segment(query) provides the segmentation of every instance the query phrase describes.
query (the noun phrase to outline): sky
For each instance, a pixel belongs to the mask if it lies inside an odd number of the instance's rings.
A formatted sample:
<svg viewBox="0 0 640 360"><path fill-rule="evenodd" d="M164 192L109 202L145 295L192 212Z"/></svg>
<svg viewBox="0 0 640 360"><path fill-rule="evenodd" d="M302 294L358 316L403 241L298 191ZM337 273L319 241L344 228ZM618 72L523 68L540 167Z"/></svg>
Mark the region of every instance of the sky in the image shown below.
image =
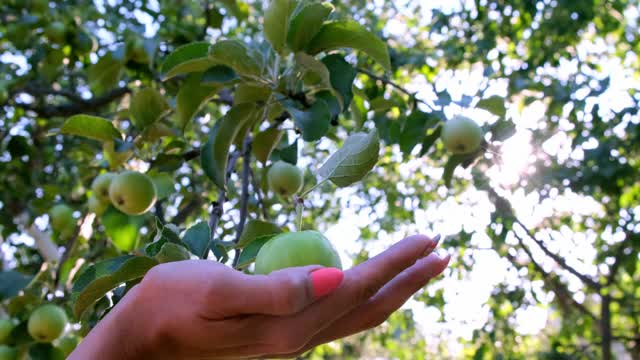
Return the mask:
<svg viewBox="0 0 640 360"><path fill-rule="evenodd" d="M460 339L470 340L474 330L481 328L490 314L486 303L497 284L509 284L516 287L524 286L537 294L542 304L517 309L515 327L519 333L525 335L540 334L554 323L549 318L547 309L552 297L543 291L541 282L523 283L520 275L510 268L508 261L499 257L491 248L492 242L483 232L489 224L492 205L485 194L471 187L461 193L450 197L440 203L428 204L416 211L413 224L403 226L394 234L381 233L381 238L365 245L371 256L381 252L400 239L403 234L420 233L432 236L440 234L445 238L437 252L443 255L447 253L469 260L472 255L475 262L472 270L459 279L457 274L447 270L443 277L432 282L425 290L431 295L442 288L446 302L442 315L439 308L411 300L404 307L412 310L419 327L430 346L444 338L452 356L460 354L464 346ZM540 151L560 159L581 158L581 151L572 151L567 137L561 132L546 141L541 150L531 147L531 130L543 124L544 103L537 101L521 108L515 104L508 104L508 115L517 125L517 133L503 144L501 155L502 165L490 168L487 174L492 181L514 205L515 212L527 226L534 227L546 218L571 211L586 216L596 216L602 213L602 207L591 198L568 192L556 194L552 199L541 201L536 194L527 194L515 187L522 179L535 178L530 166ZM371 218L349 206L346 199L363 201L353 188L336 190L336 198L342 199L342 213L338 223L326 225L326 234L339 251L345 268L351 267L351 258L363 249L359 229L371 223ZM602 114L626 107L633 101L628 94L628 88L638 88L637 80L628 69L628 63L637 60L634 54L629 54L629 58L621 62L615 58L602 65L601 77L611 76L611 88L600 96ZM594 275L598 269L591 264L596 254L593 244L596 235L576 234L565 228L558 241L546 239L551 251L558 253L579 270ZM448 91L455 100L465 95L474 95L484 82L483 68L472 67L466 70L442 72L435 81L439 87ZM408 179L413 173L420 171L430 176L437 191L444 196L447 190L438 184L442 176L443 168L433 168L425 159L417 158L400 165L401 176ZM447 245L446 239L455 237L463 229L468 232L476 231L471 244L479 250L470 250L464 254L454 253ZM452 106L444 109L448 118L461 114L469 116L480 124L495 121L495 117L484 110ZM385 30L390 34L399 36L411 32L404 24L402 11L411 11L406 7L410 0L398 0L399 14L390 20ZM457 1L422 1L423 21L429 22L432 9L439 9L445 13L462 5ZM417 93L419 98L429 101L436 100L436 95L425 79L417 75L406 88ZM602 38L583 42L579 48L579 56L601 53L607 45ZM579 71L576 61L564 61L559 69L547 69L559 77ZM560 271L554 263L545 258L539 249L529 242L535 257L547 270ZM580 283L573 275L564 274L578 302L586 300L580 290ZM153 36L158 27L148 16L140 12L135 15L146 24L146 36ZM26 70L25 58L5 53L0 55L0 61L17 63ZM489 94L506 95L506 82L492 83ZM454 177L470 179L470 170L458 169ZM637 18L639 12L633 10L625 16ZM29 235L21 234L22 241L33 242ZM375 209L378 214L383 214L386 208L382 205ZM38 224L46 228L46 217ZM157 7L157 1L150 1L150 7ZM99 8L104 1L94 0ZM612 233L610 241L615 242L617 238ZM305 166L305 159L301 159L301 166ZM473 1L467 1L467 6L472 6ZM516 240L508 238L513 246ZM443 313L445 322L439 322Z"/></svg>

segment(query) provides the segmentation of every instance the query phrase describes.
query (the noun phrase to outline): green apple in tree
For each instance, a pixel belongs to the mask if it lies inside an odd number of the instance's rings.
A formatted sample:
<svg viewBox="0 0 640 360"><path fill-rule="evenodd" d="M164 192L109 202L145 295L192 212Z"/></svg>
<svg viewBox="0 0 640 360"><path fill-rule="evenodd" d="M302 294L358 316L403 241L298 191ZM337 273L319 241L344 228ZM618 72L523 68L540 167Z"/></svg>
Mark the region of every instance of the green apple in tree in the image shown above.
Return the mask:
<svg viewBox="0 0 640 360"><path fill-rule="evenodd" d="M13 322L9 319L0 319L0 344L5 344L7 341L14 327L14 326Z"/></svg>
<svg viewBox="0 0 640 360"><path fill-rule="evenodd" d="M91 195L88 199L87 203L89 211L93 213L97 216L100 216L106 211L110 204L109 202L104 202L97 198L95 195Z"/></svg>
<svg viewBox="0 0 640 360"><path fill-rule="evenodd" d="M68 322L67 316L64 310L59 306L52 304L48 304L38 307L30 316L28 322L28 332L33 338L39 342L50 342L58 338L63 332Z"/></svg>
<svg viewBox="0 0 640 360"><path fill-rule="evenodd" d="M303 175L301 170L297 167L283 161L278 161L270 168L267 175L267 179L270 189L281 196L287 197L297 193L303 188Z"/></svg>
<svg viewBox="0 0 640 360"><path fill-rule="evenodd" d="M455 154L469 154L479 149L483 139L483 131L477 123L467 117L461 116L456 116L456 117L446 122L442 130L441 138L447 150L448 150Z"/></svg>
<svg viewBox="0 0 640 360"><path fill-rule="evenodd" d="M12 347L5 345L0 345L0 360L16 360L18 354L16 349Z"/></svg>
<svg viewBox="0 0 640 360"><path fill-rule="evenodd" d="M66 35L66 28L63 22L58 21L54 21L45 28L45 34L50 41L54 43L58 43L59 44L64 43Z"/></svg>
<svg viewBox="0 0 640 360"><path fill-rule="evenodd" d="M52 229L59 233L60 235L65 236L71 235L71 234L75 229L76 224L76 220L73 216L73 211L70 207L65 204L58 204L51 208L49 213Z"/></svg>
<svg viewBox="0 0 640 360"><path fill-rule="evenodd" d="M255 263L255 272L258 274L268 274L274 271L286 268L313 265L321 265L327 267L342 268L340 257L332 245L326 237L319 232L315 231L304 231L279 234L268 241L259 251Z"/></svg>
<svg viewBox="0 0 640 360"><path fill-rule="evenodd" d="M108 172L107 173L103 173L97 176L93 181L91 187L92 192L95 197L104 203L110 203L109 188L111 183L116 174Z"/></svg>
<svg viewBox="0 0 640 360"><path fill-rule="evenodd" d="M109 194L112 204L118 209L124 213L130 215L139 215L145 213L155 204L157 195L155 186L152 180L146 175L138 172L130 171L126 171L116 176L111 182L109 189Z"/></svg>
<svg viewBox="0 0 640 360"><path fill-rule="evenodd" d="M77 336L69 335L60 338L57 342L57 348L63 353L65 357L69 356L77 346L79 342L79 340Z"/></svg>

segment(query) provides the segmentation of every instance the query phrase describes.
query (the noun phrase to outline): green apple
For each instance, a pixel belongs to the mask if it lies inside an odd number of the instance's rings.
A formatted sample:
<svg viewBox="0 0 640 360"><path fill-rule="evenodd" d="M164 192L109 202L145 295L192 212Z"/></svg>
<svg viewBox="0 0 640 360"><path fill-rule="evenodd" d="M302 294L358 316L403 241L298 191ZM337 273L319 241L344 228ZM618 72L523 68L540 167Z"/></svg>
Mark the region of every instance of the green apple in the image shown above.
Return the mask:
<svg viewBox="0 0 640 360"><path fill-rule="evenodd" d="M73 216L73 211L70 207L65 204L58 204L51 208L49 214L51 222L52 229L59 233L59 234L63 236L67 236L71 234L75 229L76 224L76 220Z"/></svg>
<svg viewBox="0 0 640 360"><path fill-rule="evenodd" d="M483 139L483 131L477 123L466 117L462 116L458 116L446 122L442 130L441 138L447 150L448 150L455 154L469 154L479 149Z"/></svg>
<svg viewBox="0 0 640 360"><path fill-rule="evenodd" d="M7 341L14 327L14 326L13 322L9 319L0 319L0 344L5 344Z"/></svg>
<svg viewBox="0 0 640 360"><path fill-rule="evenodd" d="M52 304L48 304L38 307L30 316L28 322L28 332L33 338L39 342L50 342L58 338L63 332L68 322L67 316L64 310L59 306Z"/></svg>
<svg viewBox="0 0 640 360"><path fill-rule="evenodd" d="M13 360L17 359L18 354L16 349L12 347L10 347L6 345L0 345L0 360Z"/></svg>
<svg viewBox="0 0 640 360"><path fill-rule="evenodd" d="M68 335L60 338L57 342L57 348L63 353L65 357L69 356L77 346L79 342L78 336Z"/></svg>
<svg viewBox="0 0 640 360"><path fill-rule="evenodd" d="M109 188L109 194L112 204L118 209L124 213L130 215L139 215L147 212L156 203L156 189L152 179L142 173L131 171L126 171L116 176L112 181Z"/></svg>
<svg viewBox="0 0 640 360"><path fill-rule="evenodd" d="M295 232L285 233L277 235L267 242L259 251L255 263L255 272L258 274L267 274L280 269L312 265L321 265L327 267L342 268L340 257L328 239L319 232L315 231L303 231L301 232Z"/></svg>
<svg viewBox="0 0 640 360"><path fill-rule="evenodd" d="M99 200L104 203L110 203L109 188L111 183L113 179L116 175L113 173L106 172L108 173L103 173L99 175L94 179L92 183L91 188L93 195Z"/></svg>
<svg viewBox="0 0 640 360"><path fill-rule="evenodd" d="M267 175L267 179L270 189L281 196L287 197L297 193L303 188L303 175L301 170L297 167L291 164L282 161L278 161L270 168Z"/></svg>
<svg viewBox="0 0 640 360"><path fill-rule="evenodd" d="M100 216L106 211L110 204L109 202L104 202L99 199L94 195L91 195L89 198L87 203L89 211L97 215L98 216Z"/></svg>
<svg viewBox="0 0 640 360"><path fill-rule="evenodd" d="M58 21L53 21L45 30L45 34L51 42L60 44L65 41L66 33L66 27L62 22Z"/></svg>

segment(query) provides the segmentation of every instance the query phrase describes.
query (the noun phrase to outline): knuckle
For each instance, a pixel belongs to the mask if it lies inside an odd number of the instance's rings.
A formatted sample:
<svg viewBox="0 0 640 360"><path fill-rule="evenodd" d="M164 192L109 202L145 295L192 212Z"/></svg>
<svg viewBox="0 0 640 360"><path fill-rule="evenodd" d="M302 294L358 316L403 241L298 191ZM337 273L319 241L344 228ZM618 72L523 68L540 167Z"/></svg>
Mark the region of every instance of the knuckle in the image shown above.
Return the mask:
<svg viewBox="0 0 640 360"><path fill-rule="evenodd" d="M272 293L274 304L278 312L287 313L295 312L302 306L303 302L300 289L304 285L299 279L294 276L288 275L280 275L276 281L276 285L274 290Z"/></svg>
<svg viewBox="0 0 640 360"><path fill-rule="evenodd" d="M361 302L368 300L376 294L378 290L378 287L374 281L364 281L358 286L357 291L356 298Z"/></svg>

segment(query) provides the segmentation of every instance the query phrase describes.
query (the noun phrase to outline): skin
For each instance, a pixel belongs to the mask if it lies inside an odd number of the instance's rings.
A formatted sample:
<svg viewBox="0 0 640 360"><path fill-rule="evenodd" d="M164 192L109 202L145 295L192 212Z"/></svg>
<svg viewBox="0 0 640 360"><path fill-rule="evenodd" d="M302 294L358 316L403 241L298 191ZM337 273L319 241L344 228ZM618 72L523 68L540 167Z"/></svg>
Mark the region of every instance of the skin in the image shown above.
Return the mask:
<svg viewBox="0 0 640 360"><path fill-rule="evenodd" d="M411 236L399 242L383 253L344 272L344 278L340 286L327 296L319 299L313 297L310 273L320 267L314 266L284 269L267 275L248 275L215 262L198 260L168 263L154 267L92 331L68 359L211 359L292 358L318 345L378 326L413 295L448 266L449 256L443 259L432 253L437 243L424 236Z"/></svg>

